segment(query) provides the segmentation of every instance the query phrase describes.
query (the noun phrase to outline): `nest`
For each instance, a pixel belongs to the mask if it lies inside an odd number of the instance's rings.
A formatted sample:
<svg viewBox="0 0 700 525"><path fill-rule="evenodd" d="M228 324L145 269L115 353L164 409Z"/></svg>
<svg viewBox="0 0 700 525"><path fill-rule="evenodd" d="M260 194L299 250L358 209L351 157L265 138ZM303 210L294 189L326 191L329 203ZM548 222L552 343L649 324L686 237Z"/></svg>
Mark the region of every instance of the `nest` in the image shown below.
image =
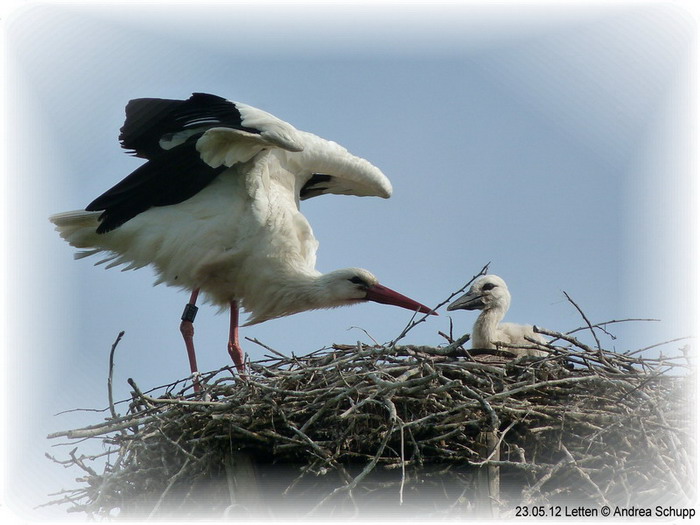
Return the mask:
<svg viewBox="0 0 700 525"><path fill-rule="evenodd" d="M205 395L193 393L189 379L143 393L134 382L126 414L120 417L110 401L111 417L93 426L51 435L79 443L60 464L81 468L80 487L61 492L52 503L70 504L70 509L96 516L179 518L242 516L288 517L292 515L374 516L389 512L394 516L449 516L512 515L524 506L554 505L619 506L687 505L695 496L694 448L689 399L695 381L687 358L641 357L639 353L622 354L587 345L570 335L536 329L552 338L546 345L534 345L548 356L516 358L507 348L482 352L463 349L468 335L441 347L386 345L336 345L302 356L283 356L272 350L266 360L250 363L247 375L241 378L229 367L200 376ZM85 439L100 439L107 450L91 455L77 452Z"/></svg>

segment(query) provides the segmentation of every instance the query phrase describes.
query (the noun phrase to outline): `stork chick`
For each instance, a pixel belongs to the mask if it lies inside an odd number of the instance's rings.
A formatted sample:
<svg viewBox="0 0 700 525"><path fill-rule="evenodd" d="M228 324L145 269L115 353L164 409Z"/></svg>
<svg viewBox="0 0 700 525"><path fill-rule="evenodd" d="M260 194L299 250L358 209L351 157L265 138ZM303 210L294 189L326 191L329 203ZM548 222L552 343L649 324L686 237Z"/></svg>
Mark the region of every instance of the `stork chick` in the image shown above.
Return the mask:
<svg viewBox="0 0 700 525"><path fill-rule="evenodd" d="M510 306L511 296L505 281L497 275L490 274L481 276L474 281L468 292L453 302L447 308L448 312L460 309L471 310L482 310L475 323L471 334L472 348L485 349L497 349L501 343L530 346L534 344L525 337L544 343L544 339L540 335L535 333L532 326L512 323L501 323ZM506 347L505 349L521 356L547 356L546 352L528 348L520 348Z"/></svg>

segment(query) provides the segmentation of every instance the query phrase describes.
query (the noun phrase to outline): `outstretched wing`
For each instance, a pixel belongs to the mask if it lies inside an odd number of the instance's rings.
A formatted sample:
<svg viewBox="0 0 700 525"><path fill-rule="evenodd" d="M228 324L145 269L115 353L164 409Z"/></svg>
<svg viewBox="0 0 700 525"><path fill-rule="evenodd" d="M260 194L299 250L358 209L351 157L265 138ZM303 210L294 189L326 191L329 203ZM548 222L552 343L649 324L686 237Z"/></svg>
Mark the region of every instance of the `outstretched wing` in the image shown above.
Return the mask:
<svg viewBox="0 0 700 525"><path fill-rule="evenodd" d="M390 197L392 192L391 183L381 170L365 159L352 154L346 149L335 142L326 140L309 133L299 131L304 139L304 151L295 156L295 164L305 167L305 172L300 174L299 199L303 200L325 194L335 194L342 195Z"/></svg>
<svg viewBox="0 0 700 525"><path fill-rule="evenodd" d="M244 104L235 103L214 95L195 93L187 101L147 98L131 100L126 107L126 119L119 138L122 146L148 161L87 206L86 211L102 211L98 233L105 233L118 227L140 213L152 207L176 204L188 199L200 191L222 172L238 163L246 162L265 148L277 147L290 151L302 151L303 144L298 131L292 126L268 113Z"/></svg>

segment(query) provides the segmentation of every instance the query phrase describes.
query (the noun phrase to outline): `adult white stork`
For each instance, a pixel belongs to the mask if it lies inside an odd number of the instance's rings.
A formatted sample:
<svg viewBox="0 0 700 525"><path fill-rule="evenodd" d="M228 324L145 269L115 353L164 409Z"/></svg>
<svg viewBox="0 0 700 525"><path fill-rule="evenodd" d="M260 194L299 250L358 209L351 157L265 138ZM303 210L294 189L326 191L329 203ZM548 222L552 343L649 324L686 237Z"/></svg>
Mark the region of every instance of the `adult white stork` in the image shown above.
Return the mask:
<svg viewBox="0 0 700 525"><path fill-rule="evenodd" d="M497 275L490 274L481 276L475 280L468 292L454 301L447 308L448 312L459 309L472 310L482 310L475 323L471 334L472 348L479 349L496 349L500 343L515 345L521 344L529 347L534 345L528 338L544 343L542 336L535 333L532 326L512 323L500 323L510 306L511 296L505 281ZM506 349L518 355L547 356L546 352L530 348L517 348L510 347Z"/></svg>
<svg viewBox="0 0 700 525"><path fill-rule="evenodd" d="M355 156L336 143L302 131L264 111L210 94L196 93L185 101L149 98L131 100L126 107L126 119L120 134L121 146L148 161L88 205L85 211L73 211L50 216L62 238L78 249L76 259L104 252L107 256L95 264L108 263L107 268L126 264L124 270L153 265L160 283L187 289L193 293L182 317L181 329L193 374L198 373L193 341L197 297L200 291L213 303L231 311L228 351L239 372L244 371L244 355L238 340L239 306L251 314L248 325L303 311L374 301L426 313L431 309L382 285L367 269L350 268L322 274L315 269L317 242L305 217L299 212L299 201L327 193L388 198L392 190L389 180L371 163Z"/></svg>

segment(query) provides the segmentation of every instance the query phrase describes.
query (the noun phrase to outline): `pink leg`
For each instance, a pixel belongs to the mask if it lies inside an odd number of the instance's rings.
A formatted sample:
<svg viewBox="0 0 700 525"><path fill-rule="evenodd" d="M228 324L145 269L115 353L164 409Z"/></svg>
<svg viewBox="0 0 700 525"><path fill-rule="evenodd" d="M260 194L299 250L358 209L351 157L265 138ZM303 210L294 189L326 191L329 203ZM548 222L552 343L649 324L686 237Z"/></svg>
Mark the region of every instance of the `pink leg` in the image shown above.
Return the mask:
<svg viewBox="0 0 700 525"><path fill-rule="evenodd" d="M235 300L230 303L230 328L228 346L228 351L239 373L243 375L245 371L244 354L239 343L238 331L239 313L239 308L237 302Z"/></svg>
<svg viewBox="0 0 700 525"><path fill-rule="evenodd" d="M195 392L201 392L201 387L197 377L198 370L193 339L194 335L194 328L193 323L198 309L196 305L197 298L199 293L199 288L192 291L189 303L186 306L182 316L182 321L180 326L180 330L184 339L189 360L191 371L194 377L194 388Z"/></svg>

